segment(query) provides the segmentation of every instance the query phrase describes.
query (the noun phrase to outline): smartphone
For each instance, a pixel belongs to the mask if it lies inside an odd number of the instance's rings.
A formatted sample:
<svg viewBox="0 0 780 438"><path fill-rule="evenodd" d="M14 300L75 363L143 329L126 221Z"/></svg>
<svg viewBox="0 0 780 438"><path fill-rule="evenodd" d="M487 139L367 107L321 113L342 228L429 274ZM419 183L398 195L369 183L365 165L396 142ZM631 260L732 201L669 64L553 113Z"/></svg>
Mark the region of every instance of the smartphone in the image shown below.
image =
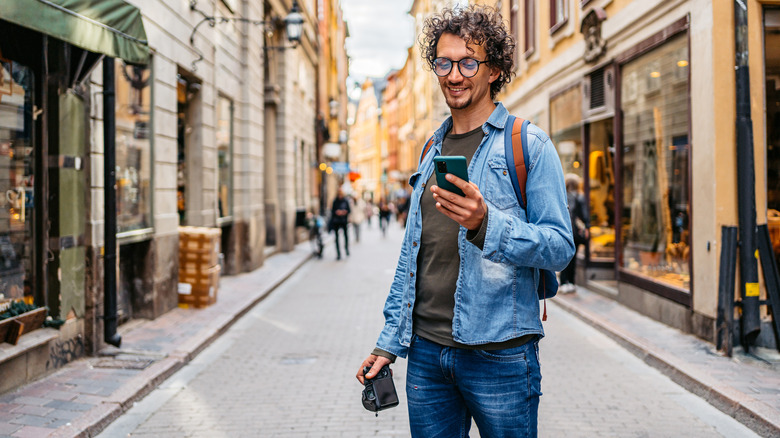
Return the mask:
<svg viewBox="0 0 780 438"><path fill-rule="evenodd" d="M445 175L448 173L452 174L468 182L467 163L465 156L438 156L434 158L434 164L436 175L437 185L444 189L461 196L466 196L458 187L446 180Z"/></svg>

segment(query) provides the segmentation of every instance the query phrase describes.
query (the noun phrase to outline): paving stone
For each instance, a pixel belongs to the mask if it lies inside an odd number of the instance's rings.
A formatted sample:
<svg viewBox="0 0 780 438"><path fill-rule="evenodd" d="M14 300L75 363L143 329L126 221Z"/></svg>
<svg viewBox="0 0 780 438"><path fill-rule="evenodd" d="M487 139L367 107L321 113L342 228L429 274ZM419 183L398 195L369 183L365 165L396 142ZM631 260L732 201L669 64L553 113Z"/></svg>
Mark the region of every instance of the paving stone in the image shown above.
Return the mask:
<svg viewBox="0 0 780 438"><path fill-rule="evenodd" d="M27 414L40 416L44 417L53 410L52 408L36 406L23 405L13 410L13 414Z"/></svg>
<svg viewBox="0 0 780 438"><path fill-rule="evenodd" d="M39 427L29 426L25 426L13 434L13 438L41 438L48 437L52 433L52 429L48 429Z"/></svg>
<svg viewBox="0 0 780 438"><path fill-rule="evenodd" d="M92 408L92 405L88 404L71 402L67 401L55 400L46 404L46 406L54 409L72 411L87 411Z"/></svg>
<svg viewBox="0 0 780 438"><path fill-rule="evenodd" d="M0 422L0 434L5 434L9 435L22 428L22 424L15 424L8 422Z"/></svg>
<svg viewBox="0 0 780 438"><path fill-rule="evenodd" d="M10 421L13 424L32 426L43 426L51 422L52 420L44 417L33 415L22 415Z"/></svg>

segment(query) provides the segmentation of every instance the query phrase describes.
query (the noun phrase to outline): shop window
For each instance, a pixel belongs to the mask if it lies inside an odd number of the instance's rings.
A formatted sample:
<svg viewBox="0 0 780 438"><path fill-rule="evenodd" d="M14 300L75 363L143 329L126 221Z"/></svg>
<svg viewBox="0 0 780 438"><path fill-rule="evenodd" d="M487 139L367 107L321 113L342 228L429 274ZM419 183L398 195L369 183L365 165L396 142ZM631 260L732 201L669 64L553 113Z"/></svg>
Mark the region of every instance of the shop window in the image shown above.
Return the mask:
<svg viewBox="0 0 780 438"><path fill-rule="evenodd" d="M233 170L233 130L234 108L233 103L230 99L219 95L217 113L218 118L216 134L217 138L218 176L218 185L219 189L218 196L218 211L220 219L227 219L232 216Z"/></svg>
<svg viewBox="0 0 780 438"><path fill-rule="evenodd" d="M34 82L32 70L16 62L0 57L0 293L7 298L26 298L30 303L34 294L33 276L34 250L34 184L33 101L33 86Z"/></svg>
<svg viewBox="0 0 780 438"><path fill-rule="evenodd" d="M780 45L780 7L764 7L764 45L766 90L766 100L764 108L766 109L766 150L768 225L773 248L776 256L780 261L780 55L777 50Z"/></svg>
<svg viewBox="0 0 780 438"><path fill-rule="evenodd" d="M581 139L581 127L582 113L581 108L582 92L579 83L552 97L550 104L550 126L551 138L557 149L562 165L564 173L573 173L583 177L583 147Z"/></svg>
<svg viewBox="0 0 780 438"><path fill-rule="evenodd" d="M527 57L531 56L535 50L536 41L535 34L536 30L535 15L536 14L535 7L535 0L524 0L524 56Z"/></svg>
<svg viewBox="0 0 780 438"><path fill-rule="evenodd" d="M628 271L683 290L690 288L689 262L690 258L690 223L689 170L690 148L689 140L688 43L687 34L673 38L658 48L635 59L622 67L621 102L623 114L622 199L622 214L621 235L622 267Z"/></svg>
<svg viewBox="0 0 780 438"><path fill-rule="evenodd" d="M589 261L593 262L614 263L615 255L615 163L614 130L614 119L610 117L590 124L587 129L589 147L587 169L588 177L587 181L588 187L590 220Z"/></svg>
<svg viewBox="0 0 780 438"><path fill-rule="evenodd" d="M116 176L117 198L117 225L119 234L152 228L152 175L151 90L151 66L139 66L129 65L117 59L116 66Z"/></svg>

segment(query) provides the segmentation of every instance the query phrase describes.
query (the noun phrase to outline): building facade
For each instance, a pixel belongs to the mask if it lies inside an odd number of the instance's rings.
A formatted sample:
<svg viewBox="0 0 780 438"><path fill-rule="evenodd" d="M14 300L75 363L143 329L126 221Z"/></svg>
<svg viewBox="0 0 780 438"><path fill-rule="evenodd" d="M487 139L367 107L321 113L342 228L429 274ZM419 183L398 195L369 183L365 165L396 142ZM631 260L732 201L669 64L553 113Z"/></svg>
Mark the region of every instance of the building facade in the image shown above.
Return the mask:
<svg viewBox="0 0 780 438"><path fill-rule="evenodd" d="M0 275L0 306L12 299L49 307L49 315L64 322L60 329L46 328L21 337L16 346L0 342L0 391L8 390L85 354L93 354L115 341L103 323L122 324L134 318L153 319L178 305L179 226L188 225L221 229L222 274L256 270L273 251L288 251L304 238L303 212L318 208L318 148L316 128L321 19L343 26L338 3L310 0L203 0L179 3L151 0L83 3L83 9L64 11L52 2L15 0L0 11L0 160L0 188L9 195L0 212L0 242L5 263ZM338 65L331 92L338 99L345 94L346 60L342 38L332 43ZM299 17L302 22L301 38L291 39L284 18ZM92 26L106 33L90 40L77 31ZM116 299L116 314L104 310L107 295ZM108 177L115 177L115 191L105 190ZM121 20L113 19L109 10L122 10ZM115 220L116 233L105 232Z"/></svg>
<svg viewBox="0 0 780 438"><path fill-rule="evenodd" d="M583 177L583 189L590 206L590 241L580 252L580 282L660 321L715 342L723 226L738 225L735 58L734 3L703 0L632 1L628 0L564 0L534 1L512 0L488 3L499 7L516 39L516 77L500 97L511 113L529 119L550 133L561 159L564 172ZM778 164L775 159L778 56L776 52L779 1L746 1L753 139L755 162L755 209L759 224L766 223L770 211L770 234L774 236L771 217L777 217L774 191ZM748 295L736 288L733 299L767 297L763 279L747 280ZM762 330L755 342L759 345L775 345L766 307L761 305Z"/></svg>

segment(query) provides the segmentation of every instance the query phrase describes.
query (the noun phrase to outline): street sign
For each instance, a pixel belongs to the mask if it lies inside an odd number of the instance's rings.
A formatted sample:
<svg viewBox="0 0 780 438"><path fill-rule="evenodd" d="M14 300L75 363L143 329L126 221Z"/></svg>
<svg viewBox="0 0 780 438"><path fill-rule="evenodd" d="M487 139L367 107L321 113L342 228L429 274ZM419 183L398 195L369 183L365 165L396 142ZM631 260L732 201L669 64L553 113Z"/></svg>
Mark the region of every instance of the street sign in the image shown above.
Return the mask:
<svg viewBox="0 0 780 438"><path fill-rule="evenodd" d="M341 175L348 174L350 170L349 167L349 163L345 162L332 162L331 165L332 168L334 173L341 174Z"/></svg>

